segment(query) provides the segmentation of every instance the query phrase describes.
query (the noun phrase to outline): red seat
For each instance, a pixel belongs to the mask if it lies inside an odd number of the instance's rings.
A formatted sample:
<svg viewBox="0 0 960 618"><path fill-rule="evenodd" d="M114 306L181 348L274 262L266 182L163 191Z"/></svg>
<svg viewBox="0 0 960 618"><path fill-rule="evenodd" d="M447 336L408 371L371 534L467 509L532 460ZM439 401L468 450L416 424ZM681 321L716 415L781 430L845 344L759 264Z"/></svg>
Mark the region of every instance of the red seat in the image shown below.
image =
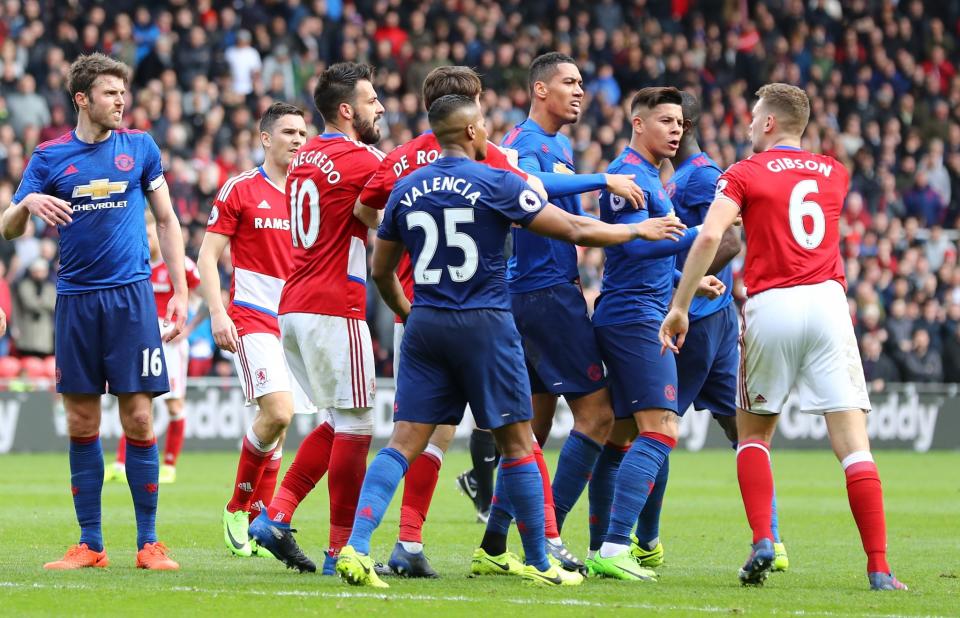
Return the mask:
<svg viewBox="0 0 960 618"><path fill-rule="evenodd" d="M43 359L44 365L44 376L50 379L54 379L56 374L56 362L55 357L52 355Z"/></svg>
<svg viewBox="0 0 960 618"><path fill-rule="evenodd" d="M0 378L13 378L18 376L21 370L21 363L19 359L9 356L0 357Z"/></svg>
<svg viewBox="0 0 960 618"><path fill-rule="evenodd" d="M44 360L34 357L24 357L21 361L21 368L26 377L31 378L42 378L46 377L46 370Z"/></svg>

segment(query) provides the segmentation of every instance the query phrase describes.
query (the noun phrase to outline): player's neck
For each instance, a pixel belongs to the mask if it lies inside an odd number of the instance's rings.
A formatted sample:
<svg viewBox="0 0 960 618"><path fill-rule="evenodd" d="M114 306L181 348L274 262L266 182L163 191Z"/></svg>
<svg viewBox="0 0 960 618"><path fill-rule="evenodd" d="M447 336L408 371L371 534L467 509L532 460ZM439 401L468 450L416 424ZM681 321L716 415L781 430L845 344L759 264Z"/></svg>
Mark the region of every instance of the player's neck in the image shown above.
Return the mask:
<svg viewBox="0 0 960 618"><path fill-rule="evenodd" d="M278 165L268 157L264 161L262 168L267 177L272 183L281 188L285 187L287 172L287 167Z"/></svg>
<svg viewBox="0 0 960 618"><path fill-rule="evenodd" d="M773 142L765 149L768 150L781 146L801 149L801 138L794 136L781 136L771 141Z"/></svg>
<svg viewBox="0 0 960 618"><path fill-rule="evenodd" d="M354 141L359 141L358 136L353 128L351 124L328 122L326 127L323 133L340 133Z"/></svg>
<svg viewBox="0 0 960 618"><path fill-rule="evenodd" d="M648 146L634 136L630 143L630 147L649 163L656 168L659 169L663 160L662 158L657 158Z"/></svg>
<svg viewBox="0 0 960 618"><path fill-rule="evenodd" d="M468 152L466 148L458 144L447 144L442 147L440 156L444 158L460 158L472 160L474 159L472 153Z"/></svg>
<svg viewBox="0 0 960 618"><path fill-rule="evenodd" d="M112 130L90 120L86 114L81 113L78 118L78 122L75 131L76 136L80 141L91 144L101 142L109 138L112 132Z"/></svg>
<svg viewBox="0 0 960 618"><path fill-rule="evenodd" d="M559 118L549 113L547 109L534 104L531 108L529 116L538 126L546 132L552 134L557 134L565 123Z"/></svg>
<svg viewBox="0 0 960 618"><path fill-rule="evenodd" d="M675 156L671 160L674 169L677 169L680 165L691 157L701 153L702 151L695 139L688 140L682 140Z"/></svg>

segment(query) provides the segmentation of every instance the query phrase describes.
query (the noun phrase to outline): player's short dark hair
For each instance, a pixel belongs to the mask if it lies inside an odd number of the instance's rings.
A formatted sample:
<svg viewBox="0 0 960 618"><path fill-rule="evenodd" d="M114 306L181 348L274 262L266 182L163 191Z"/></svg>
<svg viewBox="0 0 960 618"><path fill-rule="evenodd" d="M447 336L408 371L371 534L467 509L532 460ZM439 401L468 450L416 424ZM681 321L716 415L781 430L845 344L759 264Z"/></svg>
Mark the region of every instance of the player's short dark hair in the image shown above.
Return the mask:
<svg viewBox="0 0 960 618"><path fill-rule="evenodd" d="M699 122L701 114L701 107L698 98L693 94L687 91L681 91L682 104L681 104L684 121L689 121L695 129Z"/></svg>
<svg viewBox="0 0 960 618"><path fill-rule="evenodd" d="M640 90L634 96L631 103L631 114L635 115L642 109L650 110L662 104L674 104L683 106L683 99L681 93L676 87L648 87Z"/></svg>
<svg viewBox="0 0 960 618"><path fill-rule="evenodd" d="M75 94L82 92L89 95L95 81L100 75L110 75L120 78L125 85L129 83L130 68L125 64L101 53L94 53L86 55L81 55L70 65L67 78L67 89L75 109L79 110L75 100Z"/></svg>
<svg viewBox="0 0 960 618"><path fill-rule="evenodd" d="M763 100L764 107L776 117L785 132L801 135L809 122L810 109L809 98L804 90L798 87L783 83L772 83L763 86L757 90L756 95Z"/></svg>
<svg viewBox="0 0 960 618"><path fill-rule="evenodd" d="M285 115L297 115L303 117L304 113L302 109L294 105L280 101L276 101L265 111L260 120L259 127L260 132L270 133L278 120Z"/></svg>
<svg viewBox="0 0 960 618"><path fill-rule="evenodd" d="M533 61L530 66L528 77L528 83L531 90L536 82L540 81L543 82L549 81L557 71L557 66L561 64L572 64L576 65L576 61L569 55L559 52L549 52L536 57Z"/></svg>
<svg viewBox="0 0 960 618"><path fill-rule="evenodd" d="M314 102L317 109L326 122L336 119L340 103L346 103L352 104L356 99L356 87L358 82L363 80L372 81L374 70L371 65L352 62L340 62L332 65L322 72L314 90Z"/></svg>
<svg viewBox="0 0 960 618"><path fill-rule="evenodd" d="M432 128L443 122L453 114L462 109L469 106L473 107L477 106L475 98L466 96L459 94L452 94L442 96L433 102L428 111L428 119Z"/></svg>
<svg viewBox="0 0 960 618"><path fill-rule="evenodd" d="M445 95L454 94L466 96L474 99L482 92L482 84L479 77L474 70L466 66L442 66L434 69L427 75L422 86L422 97L425 108L429 110L433 103L439 98Z"/></svg>

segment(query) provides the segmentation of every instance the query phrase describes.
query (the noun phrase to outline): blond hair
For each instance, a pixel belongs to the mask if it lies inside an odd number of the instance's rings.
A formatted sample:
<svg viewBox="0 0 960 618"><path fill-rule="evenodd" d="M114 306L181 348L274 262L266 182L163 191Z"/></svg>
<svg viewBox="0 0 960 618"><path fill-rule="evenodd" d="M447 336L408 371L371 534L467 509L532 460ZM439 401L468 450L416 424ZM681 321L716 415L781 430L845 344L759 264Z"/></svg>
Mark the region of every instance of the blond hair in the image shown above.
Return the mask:
<svg viewBox="0 0 960 618"><path fill-rule="evenodd" d="M783 83L773 83L762 86L755 94L763 101L763 106L767 111L775 116L783 132L796 135L802 135L808 123L810 112L810 104L809 99L805 91L798 87Z"/></svg>

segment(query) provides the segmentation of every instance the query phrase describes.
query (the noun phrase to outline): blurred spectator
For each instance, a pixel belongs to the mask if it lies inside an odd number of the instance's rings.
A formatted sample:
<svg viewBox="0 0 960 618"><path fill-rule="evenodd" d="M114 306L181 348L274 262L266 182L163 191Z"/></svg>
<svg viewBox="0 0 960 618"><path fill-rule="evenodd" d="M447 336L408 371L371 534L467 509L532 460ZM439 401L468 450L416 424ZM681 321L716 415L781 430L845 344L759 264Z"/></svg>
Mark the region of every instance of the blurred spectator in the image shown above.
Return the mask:
<svg viewBox="0 0 960 618"><path fill-rule="evenodd" d="M250 94L253 90L253 79L260 71L262 67L260 53L251 44L252 37L250 32L246 30L241 30L237 33L236 44L226 50L225 57L230 69L232 91L243 96Z"/></svg>
<svg viewBox="0 0 960 618"><path fill-rule="evenodd" d="M27 128L32 127L38 131L50 124L51 116L45 99L36 92L36 81L32 75L27 74L20 78L16 91L7 95L6 102L10 115L9 121L17 137L22 139Z"/></svg>
<svg viewBox="0 0 960 618"><path fill-rule="evenodd" d="M949 322L949 328L944 328L943 341L943 382L956 383L960 382L960 322Z"/></svg>
<svg viewBox="0 0 960 618"><path fill-rule="evenodd" d="M15 285L15 311L14 316L15 332L14 339L19 355L26 356L46 357L54 352L54 326L53 317L56 300L56 285L49 280L49 263L42 259L38 259L30 264L27 275Z"/></svg>
<svg viewBox="0 0 960 618"><path fill-rule="evenodd" d="M882 391L888 383L901 381L899 371L895 362L883 350L881 343L877 337L868 334L862 340L863 355L862 360L865 377L872 390L877 391Z"/></svg>
<svg viewBox="0 0 960 618"><path fill-rule="evenodd" d="M6 276L7 272L5 263L0 260L0 309L6 317L6 332L0 338L0 357L8 355L10 350L10 343L11 339L10 334L14 314L13 309L13 299L10 286Z"/></svg>
<svg viewBox="0 0 960 618"><path fill-rule="evenodd" d="M941 381L943 377L943 369L941 357L935 350L930 347L929 333L923 328L914 331L911 348L902 357L902 374L904 381L928 383Z"/></svg>

